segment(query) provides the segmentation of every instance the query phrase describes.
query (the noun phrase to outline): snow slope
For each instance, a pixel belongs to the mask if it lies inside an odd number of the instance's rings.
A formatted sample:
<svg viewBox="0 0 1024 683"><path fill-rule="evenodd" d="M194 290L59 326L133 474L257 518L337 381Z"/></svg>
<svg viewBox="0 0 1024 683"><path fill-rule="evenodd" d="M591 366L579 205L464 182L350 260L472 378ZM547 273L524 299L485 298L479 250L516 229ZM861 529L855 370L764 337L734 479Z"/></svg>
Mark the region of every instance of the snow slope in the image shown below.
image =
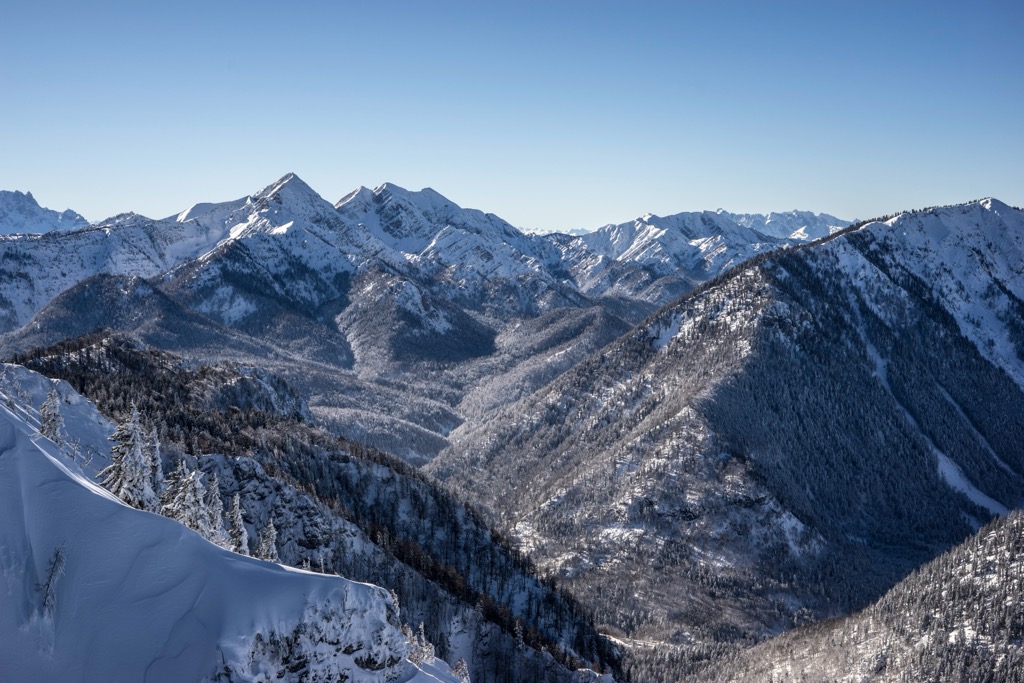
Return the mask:
<svg viewBox="0 0 1024 683"><path fill-rule="evenodd" d="M975 344L981 354L1008 373L1019 385L1024 386L1024 241L1024 213L995 199L990 198L958 205L902 214L885 222L867 223L848 239L828 243L837 264L845 270L857 272L856 284L865 297L875 295L889 280L912 279L927 289L930 296L954 317L961 333Z"/></svg>
<svg viewBox="0 0 1024 683"><path fill-rule="evenodd" d="M66 230L84 227L89 223L85 218L70 209L60 212L41 207L30 192L8 191L0 190L0 234L31 233L40 233L55 230Z"/></svg>
<svg viewBox="0 0 1024 683"><path fill-rule="evenodd" d="M335 577L304 572L236 555L211 544L172 520L129 508L90 481L75 464L26 422L21 397L4 395L0 409L0 643L0 681L208 681L218 674L230 681L325 679L371 681L455 681L441 662L419 669L404 659L410 645L398 627L396 610L384 589ZM40 589L56 551L63 552L65 569L56 579L53 608L45 607ZM82 419L70 405L68 425Z"/></svg>

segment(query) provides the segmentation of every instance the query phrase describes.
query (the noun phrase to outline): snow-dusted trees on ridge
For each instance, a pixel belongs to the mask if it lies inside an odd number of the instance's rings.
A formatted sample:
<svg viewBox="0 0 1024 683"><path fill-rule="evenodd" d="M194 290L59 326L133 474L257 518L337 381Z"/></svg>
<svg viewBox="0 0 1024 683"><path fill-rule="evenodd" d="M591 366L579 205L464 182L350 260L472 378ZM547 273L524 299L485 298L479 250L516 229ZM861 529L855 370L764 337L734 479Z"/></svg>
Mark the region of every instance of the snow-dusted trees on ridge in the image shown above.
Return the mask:
<svg viewBox="0 0 1024 683"><path fill-rule="evenodd" d="M462 683L470 683L470 674L468 666L464 658L460 658L452 668L452 674Z"/></svg>
<svg viewBox="0 0 1024 683"><path fill-rule="evenodd" d="M425 633L424 623L421 621L415 634L407 624L402 627L403 633L412 645L411 651L408 655L409 660L414 663L422 663L432 664L436 656L434 645L430 642Z"/></svg>
<svg viewBox="0 0 1024 683"><path fill-rule="evenodd" d="M182 459L167 484L161 513L200 533L206 539L222 547L235 550L233 540L236 534L233 528L231 535L225 528L223 502L221 498L219 480L215 472L211 473L205 485L203 481L203 473L198 470L190 470L185 459ZM241 533L245 533L243 524Z"/></svg>
<svg viewBox="0 0 1024 683"><path fill-rule="evenodd" d="M260 532L259 537L259 542L256 555L258 558L278 563L279 559L276 543L277 532L272 517L268 516L267 523Z"/></svg>
<svg viewBox="0 0 1024 683"><path fill-rule="evenodd" d="M220 493L220 485L216 471L210 473L203 508L204 506L207 519L208 535L204 534L208 540L224 548L229 548L231 544L231 539L224 525L224 508Z"/></svg>
<svg viewBox="0 0 1024 683"><path fill-rule="evenodd" d="M154 469L151 459L151 451L145 444L139 411L133 402L128 422L120 423L110 438L113 443L111 450L111 464L100 473L102 484L115 495L128 504L139 509L155 512L159 509L159 500L155 491L160 485L154 485Z"/></svg>
<svg viewBox="0 0 1024 683"><path fill-rule="evenodd" d="M248 533L246 529L242 515L239 493L235 493L232 500L231 514L230 539L230 550L243 555L249 555L248 538Z"/></svg>
<svg viewBox="0 0 1024 683"><path fill-rule="evenodd" d="M209 517L206 507L206 489L201 479L202 475L200 471L190 471L183 458L169 479L161 512L165 516L175 520L209 538Z"/></svg>
<svg viewBox="0 0 1024 683"><path fill-rule="evenodd" d="M61 400L55 388L51 387L44 402L40 408L40 425L39 432L45 437L49 439L59 446L63 445L64 441L63 436L64 423L60 408Z"/></svg>
<svg viewBox="0 0 1024 683"><path fill-rule="evenodd" d="M153 488L158 500L162 500L165 484L165 477L163 469L160 440L155 426L153 426L150 433L150 437L146 445L147 449L147 455L150 459Z"/></svg>

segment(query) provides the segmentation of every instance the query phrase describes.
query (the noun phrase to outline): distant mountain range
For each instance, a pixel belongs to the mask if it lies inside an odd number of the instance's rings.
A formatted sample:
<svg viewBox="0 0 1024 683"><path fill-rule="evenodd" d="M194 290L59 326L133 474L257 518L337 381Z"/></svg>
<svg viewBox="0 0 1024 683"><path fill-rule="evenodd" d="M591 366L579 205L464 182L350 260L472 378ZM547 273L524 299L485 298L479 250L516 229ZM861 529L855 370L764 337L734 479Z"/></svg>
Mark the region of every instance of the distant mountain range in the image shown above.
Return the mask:
<svg viewBox="0 0 1024 683"><path fill-rule="evenodd" d="M116 377L142 374L153 406L160 405L162 368L174 367L181 392L209 393L210 374L238 372L240 386L273 386L272 396L302 397L301 409L287 415L318 430L403 458L342 475L303 450L306 427L250 437L263 473L237 460L220 428L198 429L206 404L199 404L175 434L192 454L214 446L205 466L244 494L248 476L261 481L260 491L293 485L316 499L319 512L295 508L277 517L311 548L320 547L308 529L350 522L424 573L443 578L451 596L462 592L452 570L482 595L501 585L478 610L501 627L474 650L473 666L480 672L508 653L517 636L501 630L518 620L537 624L531 647L539 648L543 636L562 644L560 666L603 657L602 665L618 666L592 635L594 622L623 653L622 672L637 681L674 681L718 671L761 674L748 647L790 629L869 606L910 572L1024 502L1024 212L991 198L849 224L825 213L732 214L725 211L649 215L582 234L526 234L496 216L460 207L430 189L412 192L390 184L357 189L331 204L291 173L252 195L228 202L200 203L170 218L153 220L132 213L68 230L0 237L0 350L34 368L91 386L98 402L112 402L107 367ZM565 590L585 607L577 622L537 606ZM461 606L450 620L427 616L432 631L466 644ZM250 424L244 399L216 405L226 423ZM498 558L523 556L549 579L536 583ZM393 517L374 510L378 490L404 500ZM452 515L447 495L469 501L483 517ZM473 545L451 545L472 518L482 531ZM109 354L124 347L131 361L110 365ZM522 660L540 666L541 650L522 650ZM428 598L411 600L419 614L430 614ZM814 668L831 650L817 641ZM565 680L568 669L551 669L549 681ZM751 649L777 662L779 649ZM300 543L288 557L309 560ZM467 555L490 556L486 570ZM368 579L394 575L376 567Z"/></svg>
<svg viewBox="0 0 1024 683"><path fill-rule="evenodd" d="M719 213L683 214L663 219L651 215L622 226L607 226L582 237L525 234L492 214L463 209L429 189L413 193L388 183L373 190L359 188L332 205L292 173L250 196L222 203L201 203L162 221L127 213L78 229L0 240L0 254L9 276L0 281L0 330L11 333L0 344L9 350L48 344L104 326L139 335L150 344L203 358L269 358L315 395L311 408L342 431L419 462L444 447L447 433L463 419L459 407L476 375L488 374L491 386L507 376L518 395L606 343L664 303L753 254L800 242L764 235ZM379 378L424 363L474 363L444 377L450 392L440 401L433 383L420 384L418 370L408 385L397 387ZM510 336L530 335L532 344L550 347L551 361L515 348ZM576 343L564 336L566 324L590 331ZM147 278L147 284L110 277ZM550 342L538 341L547 333L558 336Z"/></svg>

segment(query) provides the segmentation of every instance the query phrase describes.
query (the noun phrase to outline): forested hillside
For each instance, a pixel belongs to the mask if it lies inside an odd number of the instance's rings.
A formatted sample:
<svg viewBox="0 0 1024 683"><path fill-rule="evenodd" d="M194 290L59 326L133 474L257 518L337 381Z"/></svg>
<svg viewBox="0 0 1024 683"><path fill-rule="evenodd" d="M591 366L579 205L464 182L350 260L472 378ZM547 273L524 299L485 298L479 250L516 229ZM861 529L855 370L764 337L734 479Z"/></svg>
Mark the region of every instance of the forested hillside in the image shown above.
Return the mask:
<svg viewBox="0 0 1024 683"><path fill-rule="evenodd" d="M555 572L644 658L675 657L672 666L638 664L636 671L670 680L721 649L739 647L807 620L839 615L867 604L916 566L966 537L978 525L1024 500L1024 413L1018 323L1024 281L1022 212L988 200L858 226L822 243L756 258L695 290L492 422L465 425L451 435L451 447L426 468L482 506L545 569ZM676 646L658 651L641 645L652 640Z"/></svg>
<svg viewBox="0 0 1024 683"><path fill-rule="evenodd" d="M713 666L700 680L760 683L790 680L930 681L987 681L1013 683L1024 680L1024 652L1020 646L1024 635L1024 513L1015 511L990 523L960 545L910 574L872 606L851 616L805 627L771 640Z"/></svg>
<svg viewBox="0 0 1024 683"><path fill-rule="evenodd" d="M269 524L276 530L273 551L284 564L307 567L395 589L406 624L424 624L424 633L443 660L466 659L472 674L484 680L570 680L572 670L586 666L599 670L616 668L617 658L595 631L586 608L550 582L538 579L529 560L488 527L476 512L437 487L405 463L308 425L306 405L293 389L271 374L232 366L194 366L164 352L142 348L122 337L97 334L16 357L28 367L67 381L116 420L127 420L134 404L144 423L160 438L164 472L198 472L208 486L215 472L221 508L230 511L236 493L249 540L246 550L255 554Z"/></svg>

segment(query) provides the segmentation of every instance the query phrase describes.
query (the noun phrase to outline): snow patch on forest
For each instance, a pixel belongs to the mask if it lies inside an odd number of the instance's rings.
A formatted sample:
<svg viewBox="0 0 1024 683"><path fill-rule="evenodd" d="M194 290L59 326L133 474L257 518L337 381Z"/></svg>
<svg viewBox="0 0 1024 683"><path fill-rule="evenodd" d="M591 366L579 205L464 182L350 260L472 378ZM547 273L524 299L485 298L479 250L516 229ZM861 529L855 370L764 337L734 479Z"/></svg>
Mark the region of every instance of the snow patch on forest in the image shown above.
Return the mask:
<svg viewBox="0 0 1024 683"><path fill-rule="evenodd" d="M983 493L968 480L961 469L947 456L932 446L937 460L939 474L948 485L967 496L970 500L980 506L985 508L995 515L1004 515L1008 510L1005 506Z"/></svg>
<svg viewBox="0 0 1024 683"><path fill-rule="evenodd" d="M661 350L665 348L674 337L679 334L681 323L681 315L676 313L666 325L658 325L652 327L653 341L653 347L657 350Z"/></svg>

